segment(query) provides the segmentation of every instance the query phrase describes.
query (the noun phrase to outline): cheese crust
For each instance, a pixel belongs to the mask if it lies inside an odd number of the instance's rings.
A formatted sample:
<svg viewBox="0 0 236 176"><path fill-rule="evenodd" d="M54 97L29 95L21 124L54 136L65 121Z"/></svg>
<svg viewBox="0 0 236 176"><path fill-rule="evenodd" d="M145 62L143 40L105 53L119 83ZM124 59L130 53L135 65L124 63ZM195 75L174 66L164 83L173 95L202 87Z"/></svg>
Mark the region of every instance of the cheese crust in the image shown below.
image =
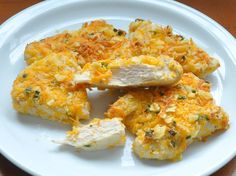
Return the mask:
<svg viewBox="0 0 236 176"><path fill-rule="evenodd" d="M157 57L161 55L167 55L177 61L183 66L184 72L191 72L200 77L204 77L217 69L220 65L218 60L210 56L195 44L192 39L186 39L180 35L173 34L171 26L164 27L154 24L150 21L140 20L131 23L129 27L129 38L126 38L126 32L116 28L102 20L96 20L89 23L84 23L81 29L73 31L68 31L37 41L31 43L26 46L25 53L25 59L28 65L37 60L39 60L51 53L55 53L67 51L74 55L80 65L83 66L87 63L90 63L95 61L107 59L128 58L141 55L151 55Z"/></svg>
<svg viewBox="0 0 236 176"><path fill-rule="evenodd" d="M229 127L228 120L228 116L221 107L215 105L214 101L210 93L210 84L202 80L190 73L185 73L180 81L175 85L167 87L162 87L149 90L133 90L128 93L115 102L106 113L106 116L110 118L117 117L123 118L123 122L129 131L137 136L133 145L133 151L141 157L141 158L164 159L176 160L181 158L181 154L185 151L187 146L194 141L203 141L216 132L216 131L225 130Z"/></svg>
<svg viewBox="0 0 236 176"><path fill-rule="evenodd" d="M34 115L49 119L71 124L77 124L79 119L86 119L89 117L90 105L87 99L87 94L85 88L82 87L78 88L72 84L72 80L74 75L80 68L77 63L76 58L68 52L62 52L64 53L51 54L46 57L45 58L35 62L23 70L19 74L14 82L11 94L13 101L13 107L18 111L24 114Z"/></svg>
<svg viewBox="0 0 236 176"><path fill-rule="evenodd" d="M84 23L81 29L73 31L69 31L46 38L39 41L33 42L27 45L25 51L25 59L28 65L37 60L39 60L51 53L55 53L67 51L74 55L80 65L82 66L86 63L104 59L109 59L124 58L131 57L131 53L129 49L129 42L127 38L125 38L126 32L115 28L111 25L107 23L103 20L96 20L89 23Z"/></svg>
<svg viewBox="0 0 236 176"><path fill-rule="evenodd" d="M173 34L172 29L170 26L163 27L146 20L137 19L136 21L131 23L129 27L129 36L131 44L131 49L134 55L147 55L149 54L154 56L158 56L162 54L167 55L173 58L177 61L183 66L184 72L191 72L200 77L204 77L209 74L216 70L220 65L218 60L214 58L209 56L205 51L200 48L194 43L192 39L187 39L180 35Z"/></svg>

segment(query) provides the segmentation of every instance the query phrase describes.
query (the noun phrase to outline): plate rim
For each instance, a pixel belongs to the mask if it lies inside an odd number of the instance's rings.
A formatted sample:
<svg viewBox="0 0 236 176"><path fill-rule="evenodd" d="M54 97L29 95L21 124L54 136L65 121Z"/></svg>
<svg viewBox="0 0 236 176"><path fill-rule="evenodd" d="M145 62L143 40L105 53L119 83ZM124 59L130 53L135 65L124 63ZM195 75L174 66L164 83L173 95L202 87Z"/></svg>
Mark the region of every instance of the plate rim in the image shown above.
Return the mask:
<svg viewBox="0 0 236 176"><path fill-rule="evenodd" d="M107 0L93 0L91 1L97 2L106 1L110 3L115 2L133 2L137 1L145 3L151 3L155 4L162 3L174 6L178 6L179 8L187 10L190 14L195 15L197 15L200 19L213 26L221 32L221 34L224 34L224 38L227 39L228 44L227 47L231 55L235 56L235 57L231 57L232 61L236 63L236 40L232 34L221 25L213 19L209 17L203 13L191 7L180 2L175 1L171 0L161 0L163 1L155 0L115 0L111 1ZM82 2L86 0L74 0L62 1L46 0L48 1L43 1L26 8L12 16L5 21L0 25L0 48L4 42L4 37L5 39L12 33L10 32L9 31L8 35L1 35L1 33L8 29L11 25L15 25L14 23L17 19L21 19L24 15L30 12L34 11L34 13L40 12L43 8L43 7L47 7L51 4L53 3L53 8L56 8L57 6L61 6L72 3L73 2ZM23 164L22 164L8 152L0 145L0 153L9 161L19 168L30 174L35 175L40 175L38 172L34 170L29 168ZM234 151L226 156L223 161L219 162L219 163L214 165L207 170L206 169L204 173L201 174L208 175L209 175L213 173L225 165L232 159L236 156L236 146L234 150ZM29 21L27 20L32 18L33 17L28 17L25 21ZM43 9L43 14L46 10L48 9L44 10Z"/></svg>

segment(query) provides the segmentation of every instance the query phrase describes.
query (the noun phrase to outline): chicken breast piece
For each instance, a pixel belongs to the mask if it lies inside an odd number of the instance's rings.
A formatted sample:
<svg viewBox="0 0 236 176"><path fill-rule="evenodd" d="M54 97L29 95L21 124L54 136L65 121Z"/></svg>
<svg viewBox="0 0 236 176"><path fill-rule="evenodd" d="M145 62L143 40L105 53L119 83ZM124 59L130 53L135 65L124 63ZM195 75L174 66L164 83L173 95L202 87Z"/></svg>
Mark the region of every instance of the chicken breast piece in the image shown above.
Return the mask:
<svg viewBox="0 0 236 176"><path fill-rule="evenodd" d="M182 67L179 63L170 58L166 56L155 57L143 55L141 56L134 57L127 59L104 60L86 64L81 72L76 75L74 79L75 84L82 84L86 83L94 86L106 88L110 88L114 87L118 88L125 87L151 86L169 85L175 83L179 81L181 77L183 72Z"/></svg>
<svg viewBox="0 0 236 176"><path fill-rule="evenodd" d="M134 90L129 92L114 103L105 115L110 118L121 117L128 130L137 136L133 144L133 150L140 158L158 159L162 160L166 159L173 160L180 159L182 154L186 149L186 147L194 141L203 141L218 131L226 130L229 126L228 116L221 107L215 105L214 101L210 93L210 84L202 80L190 73L185 73L177 84L167 87L163 87L146 90Z"/></svg>
<svg viewBox="0 0 236 176"><path fill-rule="evenodd" d="M47 119L60 121L66 123L72 124L77 123L79 119L87 119L89 116L90 107L89 103L87 99L87 94L85 88L78 88L72 84L72 80L74 75L80 68L77 63L76 59L70 53L64 52L65 53L51 54L43 59L35 62L22 71L21 71L14 82L11 94L13 101L13 105L16 110L24 114L36 115Z"/></svg>
<svg viewBox="0 0 236 176"><path fill-rule="evenodd" d="M100 150L108 148L110 148L118 146L123 146L125 143L126 138L125 135L125 126L122 124L121 119L117 118L109 119L102 119L94 118L89 124L80 126L74 126L72 131L69 131L66 139L62 141L58 141L56 142L65 145L69 145L74 147L80 150L91 151Z"/></svg>
<svg viewBox="0 0 236 176"><path fill-rule="evenodd" d="M125 38L126 32L115 28L111 25L102 20L96 20L89 23L84 23L81 29L73 31L69 31L62 33L43 39L39 41L33 42L27 45L25 51L25 59L28 65L37 60L39 60L51 53L56 53L60 52L65 51L69 52L74 55L78 62L82 66L89 62L106 59L124 58L131 57L129 42L127 38Z"/></svg>
<svg viewBox="0 0 236 176"><path fill-rule="evenodd" d="M135 22L132 22L129 27L129 36L131 43L131 49L134 55L145 55L150 54L148 55L158 56L161 54L167 55L173 58L177 61L183 66L184 72L191 72L200 77L204 77L217 69L220 65L218 60L214 58L209 56L205 51L200 48L194 43L192 39L187 39L180 35L173 34L171 26L164 27L154 24L150 21L143 20L139 19L136 19Z"/></svg>

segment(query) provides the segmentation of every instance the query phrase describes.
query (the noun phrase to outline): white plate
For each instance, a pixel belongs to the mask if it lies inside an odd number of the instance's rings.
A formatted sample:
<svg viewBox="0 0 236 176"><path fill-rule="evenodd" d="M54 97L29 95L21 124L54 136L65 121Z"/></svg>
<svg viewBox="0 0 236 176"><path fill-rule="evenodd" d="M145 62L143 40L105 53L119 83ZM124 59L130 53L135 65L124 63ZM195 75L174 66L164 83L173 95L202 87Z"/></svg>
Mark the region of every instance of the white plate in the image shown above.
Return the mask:
<svg viewBox="0 0 236 176"><path fill-rule="evenodd" d="M236 85L235 81L236 71L236 43L234 38L221 26L209 18L199 12L179 3L172 1L146 1L142 0L110 1L106 0L92 1L46 1L25 10L13 17L2 25L0 29L0 76L1 80L0 103L0 152L15 164L30 173L36 175L65 175L69 176L78 175L101 175L105 176L116 175L134 175L139 176L144 175L148 176L157 175L206 175L214 172L235 156L236 150L236 142L235 138L236 130L236 111L234 101L236 98ZM130 147L131 139L129 138L125 148L118 148L106 151L86 153L76 153L73 149L61 148L50 142L51 138L58 138L64 136L64 132L70 128L68 127L34 117L24 117L18 114L12 109L10 93L12 83L17 75L25 66L23 58L23 51L26 44L30 42L66 29L76 29L80 27L83 22L101 18L105 19L116 26L127 30L129 22L137 18L150 19L157 23L174 26L175 31L188 37L190 36L203 48L213 56L219 58L222 66L213 74L207 78L213 83L212 91L217 103L224 107L230 115L231 127L228 131L211 138L205 143L192 144L184 154L182 161L172 163L170 162L151 161L141 160L132 154ZM107 93L97 92L92 92L91 98L94 108L93 115L101 115L106 110L108 103L112 101ZM102 100L101 96L106 96Z"/></svg>

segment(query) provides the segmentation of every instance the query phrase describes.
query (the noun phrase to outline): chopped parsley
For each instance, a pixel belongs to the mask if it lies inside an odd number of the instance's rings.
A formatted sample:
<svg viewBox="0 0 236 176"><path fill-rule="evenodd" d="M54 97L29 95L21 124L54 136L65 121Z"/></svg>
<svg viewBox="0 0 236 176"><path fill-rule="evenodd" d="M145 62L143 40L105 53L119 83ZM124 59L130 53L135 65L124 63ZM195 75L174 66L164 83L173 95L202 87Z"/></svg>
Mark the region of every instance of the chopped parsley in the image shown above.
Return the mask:
<svg viewBox="0 0 236 176"><path fill-rule="evenodd" d="M145 109L145 112L151 112L151 113L155 113L158 114L160 112L160 107L159 107L159 104L158 107L155 107L154 105L148 104L146 109ZM154 107L153 106L154 106Z"/></svg>
<svg viewBox="0 0 236 176"><path fill-rule="evenodd" d="M178 36L180 39L180 41L184 40L184 37L182 35L178 35Z"/></svg>
<svg viewBox="0 0 236 176"><path fill-rule="evenodd" d="M117 33L117 35L121 36L121 35L125 34L125 31L119 29L113 28L113 31Z"/></svg>
<svg viewBox="0 0 236 176"><path fill-rule="evenodd" d="M40 97L40 91L36 90L34 93L33 99L38 100Z"/></svg>
<svg viewBox="0 0 236 176"><path fill-rule="evenodd" d="M168 131L171 136L175 136L176 134L177 133L173 130L170 130Z"/></svg>
<svg viewBox="0 0 236 176"><path fill-rule="evenodd" d="M69 117L72 117L72 113L67 109L66 111L66 115Z"/></svg>
<svg viewBox="0 0 236 176"><path fill-rule="evenodd" d="M154 35L156 35L158 33L155 31L149 31Z"/></svg>
<svg viewBox="0 0 236 176"><path fill-rule="evenodd" d="M23 91L27 94L30 94L32 92L32 88L30 87L27 88Z"/></svg>
<svg viewBox="0 0 236 176"><path fill-rule="evenodd" d="M145 137L150 138L154 137L153 136L153 134L154 130L150 129L150 130L145 131Z"/></svg>
<svg viewBox="0 0 236 176"><path fill-rule="evenodd" d="M145 108L145 112L151 112L150 109L151 105L149 104L148 103L146 110Z"/></svg>
<svg viewBox="0 0 236 176"><path fill-rule="evenodd" d="M135 19L135 22L141 21L145 21L142 19L139 18Z"/></svg>
<svg viewBox="0 0 236 176"><path fill-rule="evenodd" d="M90 144L86 144L86 145L83 146L85 147L91 147L91 145Z"/></svg>
<svg viewBox="0 0 236 176"><path fill-rule="evenodd" d="M176 145L175 141L171 140L170 143L173 148L177 147L176 146Z"/></svg>
<svg viewBox="0 0 236 176"><path fill-rule="evenodd" d="M25 78L29 75L26 74L23 74L22 77Z"/></svg>
<svg viewBox="0 0 236 176"><path fill-rule="evenodd" d="M209 121L209 116L205 114L198 114L198 118L197 121L201 120L205 120Z"/></svg>
<svg viewBox="0 0 236 176"><path fill-rule="evenodd" d="M191 135L187 136L186 135L186 139L190 139L191 137Z"/></svg>
<svg viewBox="0 0 236 176"><path fill-rule="evenodd" d="M59 82L55 79L51 81L51 84L58 86L59 86Z"/></svg>
<svg viewBox="0 0 236 176"><path fill-rule="evenodd" d="M196 89L195 91L193 88L192 93L196 93Z"/></svg>
<svg viewBox="0 0 236 176"><path fill-rule="evenodd" d="M167 35L170 36L172 36L172 30L171 26L170 27L169 25L165 28L170 31L167 31Z"/></svg>
<svg viewBox="0 0 236 176"><path fill-rule="evenodd" d="M184 61L186 60L186 56L182 56L181 58L183 62Z"/></svg>
<svg viewBox="0 0 236 176"><path fill-rule="evenodd" d="M164 91L160 90L159 94L160 96L164 96L165 95Z"/></svg>
<svg viewBox="0 0 236 176"><path fill-rule="evenodd" d="M173 121L173 125L176 126L176 121Z"/></svg>
<svg viewBox="0 0 236 176"><path fill-rule="evenodd" d="M106 68L107 68L108 64L109 63L101 62L101 67Z"/></svg>
<svg viewBox="0 0 236 176"><path fill-rule="evenodd" d="M185 100L187 97L183 95L178 95L178 98L176 99L181 100Z"/></svg>
<svg viewBox="0 0 236 176"><path fill-rule="evenodd" d="M125 32L121 30L120 31L119 29L117 34L120 36L124 34Z"/></svg>
<svg viewBox="0 0 236 176"><path fill-rule="evenodd" d="M63 43L66 43L70 40L68 39L67 38L63 40Z"/></svg>

